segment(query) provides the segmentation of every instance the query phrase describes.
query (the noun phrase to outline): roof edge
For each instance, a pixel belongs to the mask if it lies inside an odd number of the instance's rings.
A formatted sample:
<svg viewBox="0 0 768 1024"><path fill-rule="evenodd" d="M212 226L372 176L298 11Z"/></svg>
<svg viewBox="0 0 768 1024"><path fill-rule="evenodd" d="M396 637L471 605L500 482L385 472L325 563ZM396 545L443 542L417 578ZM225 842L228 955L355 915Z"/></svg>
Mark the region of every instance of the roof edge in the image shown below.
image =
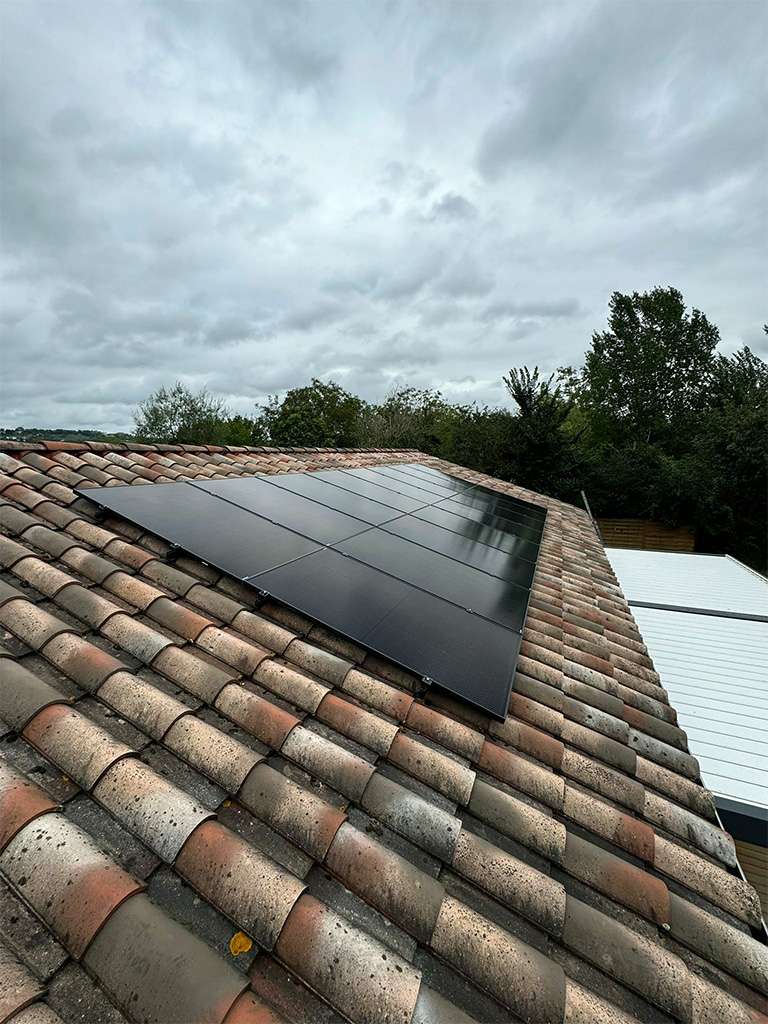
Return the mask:
<svg viewBox="0 0 768 1024"><path fill-rule="evenodd" d="M350 453L412 453L424 457L425 454L416 449L402 448L383 448L301 447L206 445L168 444L145 444L129 442L113 443L93 441L89 442L65 442L44 440L32 442L28 442L0 439L0 451L15 452L53 451L82 452L110 452L133 451L169 452L248 453L266 454L275 453L327 453L331 452Z"/></svg>

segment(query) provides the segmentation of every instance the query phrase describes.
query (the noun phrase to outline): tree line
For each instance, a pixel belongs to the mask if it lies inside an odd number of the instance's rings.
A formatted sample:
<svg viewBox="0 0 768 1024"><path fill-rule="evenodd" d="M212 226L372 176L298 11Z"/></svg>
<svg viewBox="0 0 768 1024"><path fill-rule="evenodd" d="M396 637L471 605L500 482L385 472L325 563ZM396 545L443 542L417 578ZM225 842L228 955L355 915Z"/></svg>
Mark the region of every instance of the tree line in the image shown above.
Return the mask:
<svg viewBox="0 0 768 1024"><path fill-rule="evenodd" d="M687 310L679 290L658 287L646 293L612 294L607 329L594 333L581 368L564 367L548 377L526 367L512 369L502 380L515 404L515 409L446 402L439 391L397 386L379 405L366 402L335 383L316 380L288 391L282 400L274 395L250 417L230 414L225 404L204 390L195 394L180 383L152 394L135 412L136 438L145 442L291 446L412 448L577 504L584 489L595 516L652 518L672 527L688 525L694 530L697 550L728 553L763 572L766 567L766 480L768 365L745 346L729 358L718 353L719 332L700 310Z"/></svg>

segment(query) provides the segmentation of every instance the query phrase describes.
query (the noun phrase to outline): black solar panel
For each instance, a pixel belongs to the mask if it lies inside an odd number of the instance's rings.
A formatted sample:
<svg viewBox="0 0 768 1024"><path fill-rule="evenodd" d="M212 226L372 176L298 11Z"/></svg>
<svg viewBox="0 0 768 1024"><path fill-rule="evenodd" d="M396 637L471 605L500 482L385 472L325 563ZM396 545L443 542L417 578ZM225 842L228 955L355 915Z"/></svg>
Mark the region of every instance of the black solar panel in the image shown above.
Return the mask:
<svg viewBox="0 0 768 1024"><path fill-rule="evenodd" d="M461 481L419 463L397 466L167 484L156 487L120 486L82 489L78 493L266 593L498 717L505 717L547 510Z"/></svg>

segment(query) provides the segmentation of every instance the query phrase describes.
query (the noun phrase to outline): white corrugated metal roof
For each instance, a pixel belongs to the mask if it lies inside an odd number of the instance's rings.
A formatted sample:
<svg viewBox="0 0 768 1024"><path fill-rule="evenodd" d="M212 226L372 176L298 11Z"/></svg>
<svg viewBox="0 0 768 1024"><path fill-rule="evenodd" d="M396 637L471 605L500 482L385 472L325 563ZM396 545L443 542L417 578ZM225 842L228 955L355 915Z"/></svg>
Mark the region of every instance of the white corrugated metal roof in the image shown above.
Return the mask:
<svg viewBox="0 0 768 1024"><path fill-rule="evenodd" d="M725 556L608 548L607 553L628 601L639 601L721 611L739 612L768 616L768 582L735 560Z"/></svg>
<svg viewBox="0 0 768 1024"><path fill-rule="evenodd" d="M698 758L706 785L716 794L759 806L768 807L768 622L711 614L701 614L632 605L636 601L661 604L678 608L695 608L768 617L768 582L736 561L725 557L615 549L606 550L648 649L679 718L679 724L688 734L691 753Z"/></svg>

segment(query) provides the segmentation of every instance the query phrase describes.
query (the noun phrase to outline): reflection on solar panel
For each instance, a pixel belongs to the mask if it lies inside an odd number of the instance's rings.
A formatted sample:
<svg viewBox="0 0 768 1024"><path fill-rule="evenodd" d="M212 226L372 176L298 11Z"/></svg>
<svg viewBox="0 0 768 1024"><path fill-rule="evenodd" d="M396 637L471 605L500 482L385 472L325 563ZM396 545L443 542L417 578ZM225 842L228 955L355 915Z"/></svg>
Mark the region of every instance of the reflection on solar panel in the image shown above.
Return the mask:
<svg viewBox="0 0 768 1024"><path fill-rule="evenodd" d="M545 509L454 478L427 466L408 465L177 483L154 487L120 486L82 489L77 492L210 564L268 594L422 677L426 683L439 685L502 719L506 714L546 513Z"/></svg>

